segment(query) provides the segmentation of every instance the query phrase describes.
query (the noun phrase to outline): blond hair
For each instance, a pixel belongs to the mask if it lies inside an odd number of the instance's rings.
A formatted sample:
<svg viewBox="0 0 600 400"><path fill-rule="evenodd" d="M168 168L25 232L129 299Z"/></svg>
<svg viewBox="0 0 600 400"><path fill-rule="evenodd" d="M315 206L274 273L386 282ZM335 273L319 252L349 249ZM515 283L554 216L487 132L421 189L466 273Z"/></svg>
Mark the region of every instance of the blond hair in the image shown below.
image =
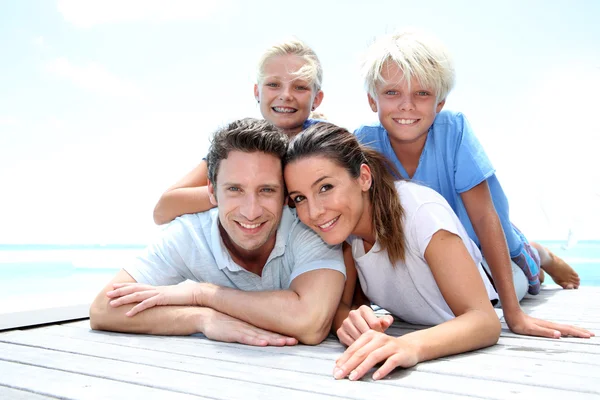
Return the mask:
<svg viewBox="0 0 600 400"><path fill-rule="evenodd" d="M304 64L299 70L294 73L297 77L306 79L313 87L316 94L321 90L323 77L323 72L321 64L314 50L305 43L294 37L272 45L264 52L259 61L257 71L257 83L261 83L265 78L264 70L266 63L273 57L288 55L294 55L303 59Z"/></svg>
<svg viewBox="0 0 600 400"><path fill-rule="evenodd" d="M388 62L397 64L403 74L402 79L409 84L414 76L421 85L435 90L438 102L445 99L454 86L455 78L455 72L453 62L449 53L445 46L433 36L416 30L405 30L377 37L366 52L363 60L362 73L367 92L374 98L376 97L376 86L385 83L381 72Z"/></svg>

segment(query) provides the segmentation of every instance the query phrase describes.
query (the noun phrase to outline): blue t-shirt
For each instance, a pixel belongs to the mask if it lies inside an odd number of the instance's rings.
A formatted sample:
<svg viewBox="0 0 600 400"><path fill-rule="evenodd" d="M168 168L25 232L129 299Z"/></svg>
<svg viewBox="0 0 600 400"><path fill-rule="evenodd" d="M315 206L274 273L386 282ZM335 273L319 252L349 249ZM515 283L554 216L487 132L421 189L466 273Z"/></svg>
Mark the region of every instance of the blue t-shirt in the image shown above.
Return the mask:
<svg viewBox="0 0 600 400"><path fill-rule="evenodd" d="M302 129L304 130L313 125L320 122L325 122L327 121L317 119L313 119L309 118L303 124L303 125Z"/></svg>
<svg viewBox="0 0 600 400"><path fill-rule="evenodd" d="M463 114L449 111L441 111L436 117L428 132L425 145L412 180L430 187L440 193L448 202L459 218L473 241L480 247L479 242L460 196L460 195L487 179L493 202L504 231L511 257L516 257L523 250L523 242L509 220L509 207L507 198L495 174L495 170ZM402 176L406 179L410 178L393 150L386 129L380 124L359 127L355 132L359 141L379 151L394 163Z"/></svg>

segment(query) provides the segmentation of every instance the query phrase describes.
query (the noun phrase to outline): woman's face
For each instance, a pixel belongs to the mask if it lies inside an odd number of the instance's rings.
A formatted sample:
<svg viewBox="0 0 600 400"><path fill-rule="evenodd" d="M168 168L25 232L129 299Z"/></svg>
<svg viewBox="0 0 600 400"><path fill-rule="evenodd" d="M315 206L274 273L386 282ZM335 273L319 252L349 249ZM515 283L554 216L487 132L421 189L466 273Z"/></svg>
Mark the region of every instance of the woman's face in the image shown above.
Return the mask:
<svg viewBox="0 0 600 400"><path fill-rule="evenodd" d="M362 164L359 178L352 178L348 171L332 161L322 156L311 156L293 161L285 167L284 175L290 198L296 205L298 216L303 223L318 233L325 242L331 245L341 244L349 235L364 231L372 232L369 210L369 189L371 185L371 175L368 166Z"/></svg>
<svg viewBox="0 0 600 400"><path fill-rule="evenodd" d="M301 69L305 63L301 57L294 55L284 55L270 58L264 65L264 76L261 82L255 85L254 91L256 99L260 102L260 110L263 117L281 129L291 134L298 134L303 128L304 122L308 119L310 114L320 103L323 97L323 92L316 93L313 84L302 77L298 77L295 73Z"/></svg>

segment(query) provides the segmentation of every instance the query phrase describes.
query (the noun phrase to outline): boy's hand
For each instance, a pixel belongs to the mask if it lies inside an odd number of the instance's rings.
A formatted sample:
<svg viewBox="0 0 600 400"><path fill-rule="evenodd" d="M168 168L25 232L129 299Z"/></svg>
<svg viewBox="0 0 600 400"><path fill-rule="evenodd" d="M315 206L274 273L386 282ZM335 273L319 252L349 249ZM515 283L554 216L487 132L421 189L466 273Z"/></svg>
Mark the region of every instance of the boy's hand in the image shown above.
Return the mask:
<svg viewBox="0 0 600 400"><path fill-rule="evenodd" d="M336 332L339 339L344 345L349 346L353 344L363 333L372 330L379 332L385 332L393 322L393 317L390 315L379 317L376 316L371 307L363 305L356 310L350 311L349 315L343 322L341 326Z"/></svg>
<svg viewBox="0 0 600 400"><path fill-rule="evenodd" d="M559 338L562 336L570 336L584 338L589 338L596 335L595 334L585 329L570 325L560 324L532 317L526 314L521 310L510 314L504 313L505 319L511 331L515 333L524 335L545 337L552 338Z"/></svg>

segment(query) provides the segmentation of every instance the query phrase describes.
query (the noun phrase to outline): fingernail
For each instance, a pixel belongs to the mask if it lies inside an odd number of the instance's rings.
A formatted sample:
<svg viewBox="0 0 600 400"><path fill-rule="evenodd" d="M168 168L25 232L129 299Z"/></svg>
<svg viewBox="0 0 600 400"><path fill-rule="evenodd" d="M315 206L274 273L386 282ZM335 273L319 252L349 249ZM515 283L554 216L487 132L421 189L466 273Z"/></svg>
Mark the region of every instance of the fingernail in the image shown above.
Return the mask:
<svg viewBox="0 0 600 400"><path fill-rule="evenodd" d="M374 381L375 380L377 380L381 377L380 376L379 372L375 372L372 377Z"/></svg>
<svg viewBox="0 0 600 400"><path fill-rule="evenodd" d="M561 332L559 331L555 331L554 333L554 337L556 338L560 338L561 336Z"/></svg>
<svg viewBox="0 0 600 400"><path fill-rule="evenodd" d="M334 369L334 374L333 374L335 379L342 379L343 377L343 370L337 367L335 368Z"/></svg>
<svg viewBox="0 0 600 400"><path fill-rule="evenodd" d="M350 381L351 380L355 380L357 376L357 372L356 371L352 371L349 376Z"/></svg>

